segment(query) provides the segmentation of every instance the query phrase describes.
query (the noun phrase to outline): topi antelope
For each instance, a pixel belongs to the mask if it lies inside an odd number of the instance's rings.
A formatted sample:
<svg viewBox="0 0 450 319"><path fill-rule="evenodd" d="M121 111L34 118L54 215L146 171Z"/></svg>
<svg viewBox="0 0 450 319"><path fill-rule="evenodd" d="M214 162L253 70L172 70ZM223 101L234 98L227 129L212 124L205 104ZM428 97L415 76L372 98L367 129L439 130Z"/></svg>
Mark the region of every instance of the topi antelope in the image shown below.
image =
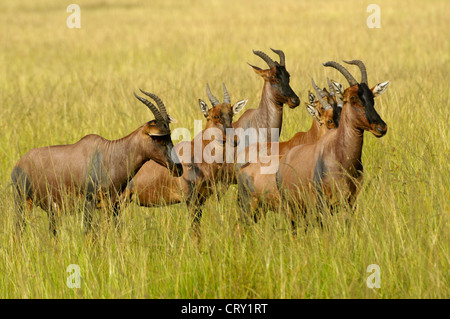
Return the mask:
<svg viewBox="0 0 450 319"><path fill-rule="evenodd" d="M285 55L283 51L270 49L279 56L280 62L273 61L268 55L261 51L257 51L253 50L253 53L265 61L270 68L264 70L256 66L249 64L257 74L258 74L264 79L264 83L259 108L247 110L237 121L232 124L241 143L237 149L240 152L250 145L258 141L262 142L269 141L278 141L282 126L283 110L283 105L287 103L290 108L296 108L300 103L300 99L294 92L290 85L290 75L286 69L285 60ZM237 151L235 154L235 163L224 165L228 176L218 197L228 188L229 184L236 184L237 163ZM272 129L278 130L277 136L272 136ZM267 132L267 135L262 132Z"/></svg>
<svg viewBox="0 0 450 319"><path fill-rule="evenodd" d="M74 144L44 147L33 149L24 155L18 162L14 168L11 175L13 190L18 216L18 228L20 233L25 225L25 214L26 210L30 211L34 205L39 206L48 213L50 231L56 236L56 224L55 217L61 210L67 198L70 203L70 198L64 195L73 195L84 198L84 212L83 216L84 232L90 231L94 208L105 208L112 212L117 222L119 210L118 199L130 179L141 167L146 161L151 160L164 170L178 176L183 175L183 168L176 155L172 151L173 146L169 124L173 120L167 113L166 108L160 98L153 94L140 91L155 100L159 109L151 102L135 94L136 98L146 105L156 118L146 123L127 136L117 140L107 140L100 136L92 134L86 136Z"/></svg>
<svg viewBox="0 0 450 319"><path fill-rule="evenodd" d="M351 207L353 205L363 180L363 167L361 159L364 131L369 131L377 137L383 137L387 131L387 126L376 111L374 107L374 97L384 93L390 82L379 83L371 89L368 86L366 69L362 61L354 60L345 63L359 66L361 74L361 83L357 82L350 72L341 65L332 61L324 63L324 66L336 68L346 78L350 86L343 93L343 99L344 105L342 109L339 127L335 130L331 131L315 143L297 146L292 149L280 160L279 168L276 175L277 183L282 199L292 205L298 203L301 213L305 214L307 202L319 207L323 200L332 205L338 200L337 194L341 194ZM295 216L291 216L294 227L295 225Z"/></svg>
<svg viewBox="0 0 450 319"><path fill-rule="evenodd" d="M227 147L235 148L237 143L235 138L231 143L227 137L230 132L234 133L232 127L232 119L234 115L241 111L248 100L242 100L231 106L230 96L224 84L223 86L224 98L223 104L213 95L207 84L207 94L213 108L209 108L204 101L199 100L200 108L207 121L205 129L190 142L186 141L177 144L173 147L179 155L183 168L183 176L174 178L167 170L161 168L151 160L142 167L127 187L125 198L129 200L138 200L139 205L148 207L173 204L186 202L191 215L195 235L199 238L200 224L202 212L202 204L212 194L215 183L226 176L222 171ZM208 133L218 129L222 139L209 141L204 138ZM214 144L215 159L209 158L204 150ZM194 150L201 147L200 152ZM237 137L233 134L233 138Z"/></svg>
<svg viewBox="0 0 450 319"><path fill-rule="evenodd" d="M246 148L245 155L256 154L263 148L270 152L264 152L268 156L262 156L257 160L252 162L248 162L239 169L237 178L238 184L238 202L243 212L243 219L246 220L251 215L255 222L258 219L260 210L264 204L271 208L276 208L280 203L280 198L276 183L275 169L273 172L266 168L266 163L276 164L277 168L280 159L292 148L298 145L316 142L325 134L331 130L337 128L339 124L339 119L342 106L342 102L333 89L332 94L330 94L325 90L321 91L313 81L314 88L318 96L318 100L316 100L314 94L309 93L309 102L306 107L309 113L313 118L313 122L309 131L296 133L293 138L287 141L278 143L274 142L261 145L258 143L253 144ZM273 144L278 144L279 153L273 153Z"/></svg>

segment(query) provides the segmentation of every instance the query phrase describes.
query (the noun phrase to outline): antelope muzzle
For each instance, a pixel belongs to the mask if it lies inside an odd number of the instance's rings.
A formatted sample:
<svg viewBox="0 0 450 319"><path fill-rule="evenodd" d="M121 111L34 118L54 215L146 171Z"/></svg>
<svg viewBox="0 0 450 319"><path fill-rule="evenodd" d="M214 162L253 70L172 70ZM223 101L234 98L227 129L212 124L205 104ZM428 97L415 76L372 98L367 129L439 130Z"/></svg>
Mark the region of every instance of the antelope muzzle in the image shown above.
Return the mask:
<svg viewBox="0 0 450 319"><path fill-rule="evenodd" d="M294 108L298 106L299 106L300 102L300 98L296 95L294 93L294 95L287 98L287 103L290 108Z"/></svg>
<svg viewBox="0 0 450 319"><path fill-rule="evenodd" d="M371 133L372 133L378 138L382 137L383 136L387 133L387 127L386 123L382 122L381 123L373 124L371 126Z"/></svg>

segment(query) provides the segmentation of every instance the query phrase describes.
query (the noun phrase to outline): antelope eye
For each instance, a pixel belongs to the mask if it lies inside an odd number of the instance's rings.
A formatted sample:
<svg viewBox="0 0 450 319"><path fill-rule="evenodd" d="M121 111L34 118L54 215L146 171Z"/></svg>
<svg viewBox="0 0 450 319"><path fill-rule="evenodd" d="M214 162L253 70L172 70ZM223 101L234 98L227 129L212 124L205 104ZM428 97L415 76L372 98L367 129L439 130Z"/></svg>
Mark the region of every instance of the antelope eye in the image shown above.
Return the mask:
<svg viewBox="0 0 450 319"><path fill-rule="evenodd" d="M216 115L215 114L214 119L218 120L219 118L220 117Z"/></svg>
<svg viewBox="0 0 450 319"><path fill-rule="evenodd" d="M328 120L328 124L331 124L332 122L332 120Z"/></svg>

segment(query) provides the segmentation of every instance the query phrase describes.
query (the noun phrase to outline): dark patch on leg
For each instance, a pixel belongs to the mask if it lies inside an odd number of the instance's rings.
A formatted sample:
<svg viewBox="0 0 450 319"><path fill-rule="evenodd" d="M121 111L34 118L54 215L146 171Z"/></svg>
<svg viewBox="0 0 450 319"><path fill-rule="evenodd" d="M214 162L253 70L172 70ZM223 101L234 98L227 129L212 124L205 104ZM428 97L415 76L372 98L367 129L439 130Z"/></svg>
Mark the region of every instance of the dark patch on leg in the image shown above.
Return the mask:
<svg viewBox="0 0 450 319"><path fill-rule="evenodd" d="M88 182L92 182L94 186L106 186L107 182L108 182L107 177L106 169L103 165L102 157L102 153L98 150L96 151L95 151L90 161L87 172L86 173L87 180Z"/></svg>
<svg viewBox="0 0 450 319"><path fill-rule="evenodd" d="M246 222L251 212L251 205L252 199L251 195L255 190L251 177L244 172L241 172L238 176L238 203L242 211L242 218L244 222Z"/></svg>
<svg viewBox="0 0 450 319"><path fill-rule="evenodd" d="M276 172L276 185L278 190L281 196L281 194L282 180L280 172L280 167L279 164Z"/></svg>
<svg viewBox="0 0 450 319"><path fill-rule="evenodd" d="M86 234L90 231L93 217L93 212L97 205L97 196L98 192L102 186L106 186L108 181L107 178L106 171L103 165L102 158L102 153L98 150L96 150L93 155L90 161L86 172L85 201L83 217L84 229L84 233Z"/></svg>
<svg viewBox="0 0 450 319"><path fill-rule="evenodd" d="M313 180L314 186L316 190L317 208L318 211L320 215L322 215L322 213L325 203L325 197L324 195L322 185L323 187L323 179L327 171L327 169L324 162L322 157L320 155L316 163ZM322 216L321 216L317 216L317 220L321 228L322 226L323 228L322 219L321 221Z"/></svg>
<svg viewBox="0 0 450 319"><path fill-rule="evenodd" d="M21 233L26 225L25 214L25 210L27 209L28 201L31 201L33 197L32 183L29 177L24 170L20 167L15 167L12 172L11 175L12 184L14 200L16 208L18 220L17 223L17 228Z"/></svg>
<svg viewBox="0 0 450 319"><path fill-rule="evenodd" d="M196 191L190 195L187 202L187 206L190 212L191 218L191 226L195 242L199 247L201 240L201 226L202 210L202 206L205 200L203 196Z"/></svg>
<svg viewBox="0 0 450 319"><path fill-rule="evenodd" d="M197 186L197 181L202 180L203 176L203 175L199 167L194 163L194 159L192 159L192 164L187 165L188 175L187 173L188 191L188 198L192 198L197 191L198 184Z"/></svg>
<svg viewBox="0 0 450 319"><path fill-rule="evenodd" d="M323 178L327 171L325 164L322 157L320 155L316 163L316 165L314 170L314 174L313 181L316 187L322 185L322 182Z"/></svg>
<svg viewBox="0 0 450 319"><path fill-rule="evenodd" d="M117 203L113 205L112 209L112 213L115 225L115 228L120 235L121 232L121 228L120 230L121 225L120 220L120 208L121 208L119 203Z"/></svg>
<svg viewBox="0 0 450 319"><path fill-rule="evenodd" d="M25 171L20 167L15 167L12 172L11 174L11 178L13 187L14 194L24 199L28 198L32 198L32 184L30 179Z"/></svg>
<svg viewBox="0 0 450 319"><path fill-rule="evenodd" d="M55 237L57 236L56 223L56 216L55 218L56 212L52 209L54 208L50 208L48 212L47 211L49 222L49 230L51 234Z"/></svg>
<svg viewBox="0 0 450 319"><path fill-rule="evenodd" d="M89 233L92 224L93 214L96 204L95 205L96 197L96 187L94 183L92 182L88 182L86 189L85 201L83 215L83 224L84 232L85 234Z"/></svg>

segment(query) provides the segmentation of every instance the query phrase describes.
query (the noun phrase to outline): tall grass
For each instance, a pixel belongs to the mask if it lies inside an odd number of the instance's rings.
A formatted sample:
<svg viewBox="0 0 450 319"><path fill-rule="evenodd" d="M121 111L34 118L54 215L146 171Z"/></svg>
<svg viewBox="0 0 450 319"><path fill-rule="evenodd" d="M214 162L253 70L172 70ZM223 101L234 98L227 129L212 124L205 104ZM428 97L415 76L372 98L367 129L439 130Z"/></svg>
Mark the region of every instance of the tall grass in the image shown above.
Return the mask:
<svg viewBox="0 0 450 319"><path fill-rule="evenodd" d="M169 1L77 1L81 8L81 29L67 29L67 5L57 1L37 1L3 1L0 5L0 102L0 298L385 298L449 298L449 211L450 187L448 131L449 78L448 1L380 1L381 29L367 29L367 1ZM363 150L364 184L348 227L341 214L330 217L325 228L314 227L292 238L287 219L281 214L270 212L258 223L242 232L237 230L236 187L231 187L221 201L207 200L202 221L203 241L198 250L189 236L189 217L185 204L149 209L131 205L122 214L124 225L121 235L106 227L99 227L99 240L93 245L82 235L80 214L66 214L59 219L59 239L54 241L49 233L47 215L36 207L30 217L30 224L21 241L14 240L15 214L9 175L17 160L31 148L49 145L73 143L86 134L95 133L110 139L119 139L153 117L133 96L132 92L141 88L158 94L165 102L171 115L180 121L172 127L186 127L193 131L193 119L202 119L197 100L206 98L205 85L208 81L214 92L220 92L222 82L226 83L233 102L249 97L248 109L258 106L263 81L245 64L266 65L250 51L256 48L270 53L269 47L284 50L292 87L305 102L312 75L323 86L327 76L346 83L338 73L320 65L327 60L362 59L367 65L370 85L391 80L390 90L376 100L375 107L389 127L387 135L380 140L367 133ZM311 119L301 106L295 110L285 109L281 139L286 140L298 131L309 129ZM82 276L82 288L70 289L66 286L67 266L78 263ZM369 289L366 284L369 264L379 264L381 272L381 289Z"/></svg>

